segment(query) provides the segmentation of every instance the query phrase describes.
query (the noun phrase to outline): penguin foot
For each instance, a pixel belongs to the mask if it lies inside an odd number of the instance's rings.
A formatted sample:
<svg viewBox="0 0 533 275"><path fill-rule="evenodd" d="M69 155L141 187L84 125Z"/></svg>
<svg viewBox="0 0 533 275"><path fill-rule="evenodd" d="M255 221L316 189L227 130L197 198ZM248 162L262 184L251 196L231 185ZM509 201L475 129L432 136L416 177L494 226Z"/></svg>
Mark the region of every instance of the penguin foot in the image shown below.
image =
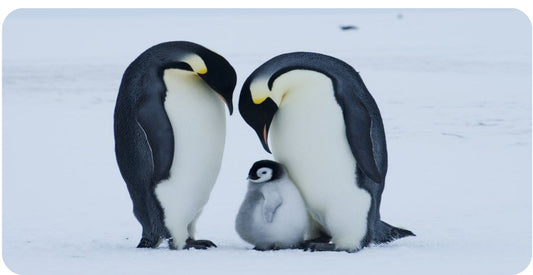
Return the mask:
<svg viewBox="0 0 533 275"><path fill-rule="evenodd" d="M191 238L189 238L186 240L186 244L183 249L188 249L192 248L205 250L211 247L217 247L214 243L208 240L195 240Z"/></svg>
<svg viewBox="0 0 533 275"><path fill-rule="evenodd" d="M253 248L253 250L262 251L275 251L280 250L283 248L275 247L277 246L265 247L259 247L257 246Z"/></svg>
<svg viewBox="0 0 533 275"><path fill-rule="evenodd" d="M306 244L306 246L302 249L305 251L315 252L320 251L324 251L345 252L351 253L356 252L357 252L361 249L352 249L354 250L348 249L337 249L335 244L333 243L311 243L311 242Z"/></svg>
<svg viewBox="0 0 533 275"><path fill-rule="evenodd" d="M323 234L318 237L317 238L304 241L305 242L301 245L305 246L311 243L329 243L331 241L331 237L327 235Z"/></svg>
<svg viewBox="0 0 533 275"><path fill-rule="evenodd" d="M137 247L138 248L157 248L157 247L160 243L160 239L152 240L148 238L143 237L140 241Z"/></svg>
<svg viewBox="0 0 533 275"><path fill-rule="evenodd" d="M261 248L256 246L256 247L253 248L253 250L260 251L267 251L272 249L268 248Z"/></svg>
<svg viewBox="0 0 533 275"><path fill-rule="evenodd" d="M337 251L334 244L333 243L315 242L306 242L303 246L303 250L306 251L314 252L319 251Z"/></svg>
<svg viewBox="0 0 533 275"><path fill-rule="evenodd" d="M168 245L170 250L176 250L178 249L174 242L173 238L169 238L168 241Z"/></svg>

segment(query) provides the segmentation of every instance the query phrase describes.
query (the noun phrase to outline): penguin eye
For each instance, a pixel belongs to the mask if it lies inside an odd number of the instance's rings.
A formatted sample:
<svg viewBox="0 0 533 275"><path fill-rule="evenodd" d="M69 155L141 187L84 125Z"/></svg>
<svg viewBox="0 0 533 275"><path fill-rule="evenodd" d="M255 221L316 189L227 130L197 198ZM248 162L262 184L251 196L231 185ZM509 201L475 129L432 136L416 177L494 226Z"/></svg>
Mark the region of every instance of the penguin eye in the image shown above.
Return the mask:
<svg viewBox="0 0 533 275"><path fill-rule="evenodd" d="M261 177L267 176L271 170L268 168L262 168L258 170L257 173L258 176Z"/></svg>

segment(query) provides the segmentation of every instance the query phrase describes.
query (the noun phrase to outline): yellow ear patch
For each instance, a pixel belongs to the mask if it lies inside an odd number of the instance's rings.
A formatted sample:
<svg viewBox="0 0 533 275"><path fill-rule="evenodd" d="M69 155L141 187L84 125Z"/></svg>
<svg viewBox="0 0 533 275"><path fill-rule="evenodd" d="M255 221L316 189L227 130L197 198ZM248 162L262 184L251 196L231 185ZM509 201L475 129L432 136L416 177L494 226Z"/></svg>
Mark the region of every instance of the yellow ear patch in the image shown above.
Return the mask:
<svg viewBox="0 0 533 275"><path fill-rule="evenodd" d="M185 56L183 59L184 62L188 64L192 68L195 73L200 74L206 74L208 70L207 71L207 67L205 63L201 57L195 54L190 54L192 55Z"/></svg>
<svg viewBox="0 0 533 275"><path fill-rule="evenodd" d="M270 95L271 91L267 88L266 81L261 80L259 81L253 81L250 86L250 90L253 103L257 105L263 103Z"/></svg>
<svg viewBox="0 0 533 275"><path fill-rule="evenodd" d="M267 97L252 97L252 101L253 99L254 104L258 105L265 101Z"/></svg>
<svg viewBox="0 0 533 275"><path fill-rule="evenodd" d="M197 70L195 70L196 73L201 74L205 74L207 73L207 69L208 68L205 67L201 68Z"/></svg>

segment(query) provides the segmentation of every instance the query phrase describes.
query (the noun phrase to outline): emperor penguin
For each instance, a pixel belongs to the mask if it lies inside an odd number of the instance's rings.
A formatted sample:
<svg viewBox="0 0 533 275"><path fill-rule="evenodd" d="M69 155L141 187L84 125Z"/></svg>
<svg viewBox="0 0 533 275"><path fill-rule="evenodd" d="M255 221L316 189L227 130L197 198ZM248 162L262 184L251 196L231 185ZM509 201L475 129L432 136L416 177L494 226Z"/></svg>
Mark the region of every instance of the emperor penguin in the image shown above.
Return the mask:
<svg viewBox="0 0 533 275"><path fill-rule="evenodd" d="M116 156L119 168L133 203L133 213L142 226L142 237L137 247L156 248L163 239L168 239L170 249L206 248L216 246L209 240L195 240L195 225L203 207L207 202L219 172L225 143L225 103L232 114L232 96L236 83L236 73L228 61L218 54L198 44L184 41L177 41L158 44L146 50L131 63L124 72L120 86L114 113L114 131Z"/></svg>
<svg viewBox="0 0 533 275"><path fill-rule="evenodd" d="M255 245L254 249L259 250L272 250L279 249L300 248L303 242L305 233L308 228L308 216L304 202L298 190L289 177L284 167L280 164L274 161L268 160L262 160L254 163L249 172L248 179L249 180L247 193L238 213L236 220L236 230L242 239L251 244Z"/></svg>
<svg viewBox="0 0 533 275"><path fill-rule="evenodd" d="M380 220L380 205L387 169L387 153L384 129L380 112L375 101L367 89L358 73L347 63L331 56L308 52L295 52L276 56L256 69L244 82L239 101L239 110L243 118L256 132L265 150L270 153L269 135L274 159L283 164L304 198L310 215L312 227L306 241L310 250L327 251L333 250L355 252L372 243L385 243L402 237L415 235L410 231L392 226Z"/></svg>

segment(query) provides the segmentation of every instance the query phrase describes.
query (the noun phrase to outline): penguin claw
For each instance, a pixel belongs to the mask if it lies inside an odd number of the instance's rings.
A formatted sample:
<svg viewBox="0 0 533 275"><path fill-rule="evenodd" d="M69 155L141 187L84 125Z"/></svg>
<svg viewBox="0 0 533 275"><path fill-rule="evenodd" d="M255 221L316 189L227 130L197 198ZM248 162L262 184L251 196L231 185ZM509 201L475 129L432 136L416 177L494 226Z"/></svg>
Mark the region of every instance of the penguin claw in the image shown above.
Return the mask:
<svg viewBox="0 0 533 275"><path fill-rule="evenodd" d="M309 242L303 245L303 250L306 251L314 252L319 251L337 251L334 244L332 243L324 243L318 242L320 243L313 242Z"/></svg>
<svg viewBox="0 0 533 275"><path fill-rule="evenodd" d="M281 250L283 249L276 246L274 246L263 248L261 248L256 246L256 247L253 248L253 250L262 251L274 251Z"/></svg>
<svg viewBox="0 0 533 275"><path fill-rule="evenodd" d="M159 245L160 241L159 239L157 240L153 240L143 237L140 241L137 247L138 248L155 248Z"/></svg>
<svg viewBox="0 0 533 275"><path fill-rule="evenodd" d="M168 245L170 250L177 250L178 248L174 242L173 238L169 238L168 241Z"/></svg>
<svg viewBox="0 0 533 275"><path fill-rule="evenodd" d="M189 238L186 241L186 245L182 248L184 249L188 249L192 248L204 250L207 249L211 247L217 247L214 243L208 240L196 240Z"/></svg>
<svg viewBox="0 0 533 275"><path fill-rule="evenodd" d="M318 237L313 239L307 240L303 242L302 246L306 246L312 243L329 243L331 241L331 237L325 234L323 234Z"/></svg>
<svg viewBox="0 0 533 275"><path fill-rule="evenodd" d="M304 250L305 251L312 251L310 252L319 251L330 251L328 250L322 250L332 245L334 250L334 245L330 243L331 239L330 235L322 234L318 237L313 239L307 240L300 244L299 248Z"/></svg>

